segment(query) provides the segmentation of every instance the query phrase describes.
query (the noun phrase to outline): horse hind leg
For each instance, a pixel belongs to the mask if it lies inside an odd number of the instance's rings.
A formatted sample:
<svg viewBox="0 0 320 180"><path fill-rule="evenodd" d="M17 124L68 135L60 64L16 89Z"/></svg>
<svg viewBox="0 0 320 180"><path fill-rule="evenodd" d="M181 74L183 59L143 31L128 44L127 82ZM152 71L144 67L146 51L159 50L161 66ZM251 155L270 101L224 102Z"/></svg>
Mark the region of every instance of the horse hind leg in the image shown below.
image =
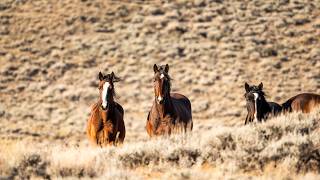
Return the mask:
<svg viewBox="0 0 320 180"><path fill-rule="evenodd" d="M193 129L193 123L192 119L189 123L190 131L194 130Z"/></svg>

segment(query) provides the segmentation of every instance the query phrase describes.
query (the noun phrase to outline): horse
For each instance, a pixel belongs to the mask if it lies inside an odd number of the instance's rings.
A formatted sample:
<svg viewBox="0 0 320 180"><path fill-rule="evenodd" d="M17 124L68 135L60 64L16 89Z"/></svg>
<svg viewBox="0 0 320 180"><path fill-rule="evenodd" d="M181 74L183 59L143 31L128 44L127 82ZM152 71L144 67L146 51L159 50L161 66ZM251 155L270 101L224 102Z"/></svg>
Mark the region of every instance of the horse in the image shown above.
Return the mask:
<svg viewBox="0 0 320 180"><path fill-rule="evenodd" d="M169 65L167 64L158 67L155 63L153 69L154 71L154 100L151 109L148 114L146 124L146 131L150 137L157 136L169 135L172 133L178 133L180 132L185 133L192 130L193 126L192 115L191 103L189 99L185 96L181 94L177 93L171 93L171 79L168 73L169 71Z"/></svg>
<svg viewBox="0 0 320 180"><path fill-rule="evenodd" d="M92 106L91 113L87 123L87 127L86 131L89 140L93 145L102 147L104 146L122 144L124 140L126 131L124 121L123 119L124 115L124 111L121 105L114 101L115 91L114 87L114 83L121 80L112 72L111 74L103 75L100 71L98 76L99 80L99 84L98 86L99 92L99 98L97 102Z"/></svg>
<svg viewBox="0 0 320 180"><path fill-rule="evenodd" d="M263 86L262 81L258 86L252 85L254 86L251 86L247 83L245 83L245 95L247 111L248 111L245 121L245 125L250 122L256 121L257 122L262 122L260 121L265 120L270 116L275 116L282 112L282 107L278 104L274 102L267 102L265 98L265 94L263 90Z"/></svg>
<svg viewBox="0 0 320 180"><path fill-rule="evenodd" d="M286 102L282 104L283 110L285 112L291 112L293 111L298 112L309 113L313 110L320 107L320 95L311 93L302 93L290 98Z"/></svg>

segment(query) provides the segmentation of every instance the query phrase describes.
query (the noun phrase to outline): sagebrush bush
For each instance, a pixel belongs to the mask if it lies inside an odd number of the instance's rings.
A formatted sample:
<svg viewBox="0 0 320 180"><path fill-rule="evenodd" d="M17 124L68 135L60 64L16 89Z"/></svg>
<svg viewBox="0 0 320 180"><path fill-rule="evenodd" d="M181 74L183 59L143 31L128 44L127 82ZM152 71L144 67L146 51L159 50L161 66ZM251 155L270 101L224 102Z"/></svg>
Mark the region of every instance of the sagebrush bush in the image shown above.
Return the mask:
<svg viewBox="0 0 320 180"><path fill-rule="evenodd" d="M320 110L311 114L302 114L296 113L280 116L263 123L232 127L214 126L210 129L200 129L186 135L174 135L170 137L158 138L132 143L128 142L119 147L95 148L83 146L79 147L75 146L49 145L39 148L39 144L31 144L15 146L13 151L1 149L1 162L7 162L1 169L1 176L11 178L27 178L38 177L46 179L64 177L110 178L127 179L137 178L146 173L152 176L156 172L161 173L163 177L176 178L209 178L214 172L218 175L227 174L234 178L246 177L246 173L254 172L262 175L271 170L274 174L277 170L288 172L287 177L295 177L295 173L301 174L311 172L320 174L320 140L319 136ZM31 147L26 152L22 146ZM232 176L237 174L240 176Z"/></svg>

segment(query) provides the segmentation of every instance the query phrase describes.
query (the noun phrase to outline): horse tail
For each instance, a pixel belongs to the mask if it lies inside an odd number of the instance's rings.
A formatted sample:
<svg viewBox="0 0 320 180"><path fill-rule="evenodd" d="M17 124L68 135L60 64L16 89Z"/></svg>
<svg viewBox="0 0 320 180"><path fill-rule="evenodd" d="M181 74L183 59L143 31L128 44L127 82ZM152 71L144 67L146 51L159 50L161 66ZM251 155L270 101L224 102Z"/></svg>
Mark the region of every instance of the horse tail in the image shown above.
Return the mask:
<svg viewBox="0 0 320 180"><path fill-rule="evenodd" d="M295 98L292 98L288 100L280 106L282 106L282 111L285 112L292 112L292 106L291 106L294 99Z"/></svg>

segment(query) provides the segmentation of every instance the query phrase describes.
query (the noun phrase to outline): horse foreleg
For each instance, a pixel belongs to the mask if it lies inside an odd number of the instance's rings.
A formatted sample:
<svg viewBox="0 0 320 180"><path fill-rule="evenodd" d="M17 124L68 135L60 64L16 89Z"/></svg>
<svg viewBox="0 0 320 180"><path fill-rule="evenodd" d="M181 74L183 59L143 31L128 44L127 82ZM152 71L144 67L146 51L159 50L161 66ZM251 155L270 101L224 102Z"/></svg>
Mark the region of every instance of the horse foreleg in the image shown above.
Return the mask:
<svg viewBox="0 0 320 180"><path fill-rule="evenodd" d="M125 136L125 128L121 131L120 131L117 139L117 143L122 144L123 144Z"/></svg>
<svg viewBox="0 0 320 180"><path fill-rule="evenodd" d="M248 119L249 115L248 113L245 120L245 124L244 124L245 126L248 122Z"/></svg>
<svg viewBox="0 0 320 180"><path fill-rule="evenodd" d="M152 137L153 133L152 134L153 130L153 127L150 121L151 120L147 120L146 127L145 127L147 132L150 137Z"/></svg>

